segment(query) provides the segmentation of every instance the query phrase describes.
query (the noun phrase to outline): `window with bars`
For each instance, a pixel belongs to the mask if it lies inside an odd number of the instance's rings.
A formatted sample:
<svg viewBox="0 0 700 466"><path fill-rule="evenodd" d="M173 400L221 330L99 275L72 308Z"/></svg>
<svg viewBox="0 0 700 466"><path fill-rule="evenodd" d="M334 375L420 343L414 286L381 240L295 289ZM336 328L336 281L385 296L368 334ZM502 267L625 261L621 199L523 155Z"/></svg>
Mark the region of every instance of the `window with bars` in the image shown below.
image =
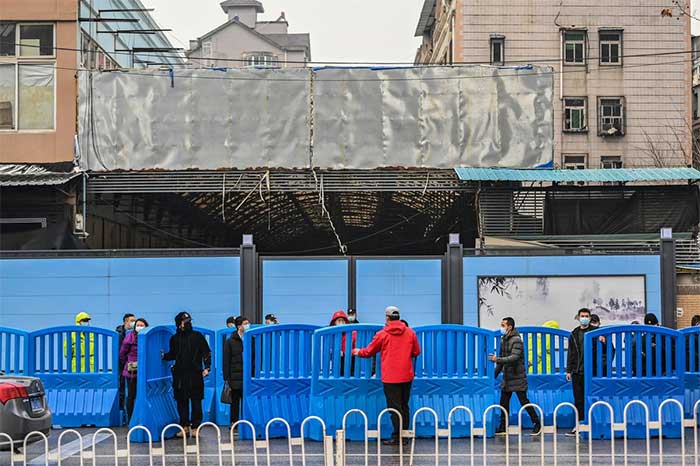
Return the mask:
<svg viewBox="0 0 700 466"><path fill-rule="evenodd" d="M505 37L501 36L493 36L490 40L490 61L492 65L505 65L504 51L505 53Z"/></svg>
<svg viewBox="0 0 700 466"><path fill-rule="evenodd" d="M564 48L563 52L565 64L574 65L586 64L586 31L576 30L563 31L564 37Z"/></svg>
<svg viewBox="0 0 700 466"><path fill-rule="evenodd" d="M600 164L601 168L606 169L618 169L623 168L622 156L618 155L610 155L606 156L601 156L600 160Z"/></svg>
<svg viewBox="0 0 700 466"><path fill-rule="evenodd" d="M564 169L587 169L587 154L563 154L563 165Z"/></svg>
<svg viewBox="0 0 700 466"><path fill-rule="evenodd" d="M600 31L599 35L600 49L600 65L622 65L622 31Z"/></svg>
<svg viewBox="0 0 700 466"><path fill-rule="evenodd" d="M608 136L623 136L625 133L624 116L624 98L620 97L603 97L599 99L598 113L599 115L599 125L598 134L603 137Z"/></svg>
<svg viewBox="0 0 700 466"><path fill-rule="evenodd" d="M563 132L583 132L587 131L587 125L586 98L578 97L568 97L564 99L563 111L564 110Z"/></svg>

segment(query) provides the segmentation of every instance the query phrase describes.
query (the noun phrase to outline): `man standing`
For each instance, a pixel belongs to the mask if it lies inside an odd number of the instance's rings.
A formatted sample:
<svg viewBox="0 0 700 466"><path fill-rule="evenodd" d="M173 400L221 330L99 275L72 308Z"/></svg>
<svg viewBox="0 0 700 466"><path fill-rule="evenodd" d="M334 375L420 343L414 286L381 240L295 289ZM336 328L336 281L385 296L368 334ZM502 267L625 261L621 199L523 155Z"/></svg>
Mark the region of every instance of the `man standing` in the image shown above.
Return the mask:
<svg viewBox="0 0 700 466"><path fill-rule="evenodd" d="M583 421L585 417L584 376L584 336L588 332L598 328L591 325L591 311L586 308L581 308L576 315L580 325L573 330L569 338L568 345L566 373L566 380L572 382L574 401L578 414L579 423ZM573 430L565 435L569 436L577 436L577 425Z"/></svg>
<svg viewBox="0 0 700 466"><path fill-rule="evenodd" d="M398 416L392 413L393 434L391 439L382 442L386 445L398 445L401 434L401 429L408 429L410 420L410 411L409 404L411 387L414 376L413 359L420 354L420 349L415 332L400 321L400 310L396 307L390 306L385 309L386 324L384 328L376 334L366 349L353 349L353 355L365 358L381 353L381 377L388 408L393 408L401 414L402 423L400 425Z"/></svg>
<svg viewBox="0 0 700 466"><path fill-rule="evenodd" d="M185 435L189 435L191 427L192 436L197 436L197 429L203 420L202 403L204 395L204 378L209 375L211 364L211 352L205 337L199 332L193 330L191 316L186 312L180 312L175 318L177 333L170 338L168 353L162 353L161 358L166 361L175 361L173 372L173 389L181 425L185 431ZM182 438L182 432L178 432L178 437Z"/></svg>
<svg viewBox="0 0 700 466"><path fill-rule="evenodd" d="M360 323L358 319L357 318L357 313L356 309L352 308L349 308L347 312L348 318L349 323L354 324L358 324Z"/></svg>
<svg viewBox="0 0 700 466"><path fill-rule="evenodd" d="M279 322L277 318L274 314L267 314L265 317L265 325L275 325L279 324Z"/></svg>
<svg viewBox="0 0 700 466"><path fill-rule="evenodd" d="M499 357L494 354L489 356L489 360L496 363L495 376L503 372L503 379L501 383L501 392L500 405L505 409L506 415L502 412L499 426L495 433L499 434L507 434L506 427L506 419L510 412L510 400L514 392L523 407L530 403L527 396L528 385L525 367L522 338L516 329L514 319L506 316L501 323L501 343ZM533 407L529 406L526 410L533 424L532 436L541 434L541 424L537 413Z"/></svg>
<svg viewBox="0 0 700 466"><path fill-rule="evenodd" d="M245 333L250 327L249 321L246 317L238 316L235 321L236 332L232 333L230 337L225 341L223 351L223 376L231 391L230 420L231 426L240 419L240 407L243 391L243 341Z"/></svg>

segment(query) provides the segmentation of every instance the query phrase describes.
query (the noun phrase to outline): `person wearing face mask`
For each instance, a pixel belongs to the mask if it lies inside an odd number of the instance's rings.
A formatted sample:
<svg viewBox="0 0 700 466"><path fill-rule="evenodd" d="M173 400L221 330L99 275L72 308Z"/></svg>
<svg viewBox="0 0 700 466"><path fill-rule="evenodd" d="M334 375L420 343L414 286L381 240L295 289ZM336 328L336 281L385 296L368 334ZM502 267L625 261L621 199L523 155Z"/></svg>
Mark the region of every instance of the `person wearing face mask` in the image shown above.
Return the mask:
<svg viewBox="0 0 700 466"><path fill-rule="evenodd" d="M350 324L348 317L344 311L340 310L334 313L330 322L330 326L346 325ZM341 337L340 360L340 376L344 374L345 363L346 337L346 333L342 333ZM351 352L356 346L356 332L352 332L351 335L352 340L351 343ZM354 357L351 357L351 363L350 372L354 372Z"/></svg>
<svg viewBox="0 0 700 466"><path fill-rule="evenodd" d="M501 393L500 404L507 414L501 413L500 424L496 431L497 435L507 435L506 426L506 419L510 412L510 401L514 392L523 407L530 403L527 396L528 385L524 359L523 344L522 338L516 328L514 318L507 317L502 320L500 329L501 339L499 356L493 354L489 356L489 360L496 363L495 378L503 372L503 379L501 383ZM533 407L529 406L526 410L533 424L532 436L541 435L541 424L537 413Z"/></svg>
<svg viewBox="0 0 700 466"><path fill-rule="evenodd" d="M120 361L124 361L121 374L127 383L127 391L128 395L126 401L127 419L131 419L133 412L136 394L137 382L138 343L138 335L144 328L148 327L148 323L144 318L139 318L134 321L133 331L128 332L120 347Z"/></svg>
<svg viewBox="0 0 700 466"><path fill-rule="evenodd" d="M64 354L66 358L70 358L73 372L95 372L94 343L94 334L82 332L71 332L70 337L70 349L68 346L68 340L64 341ZM85 312L79 312L74 319L77 326L89 326L91 321L91 316ZM77 363L80 358L80 364Z"/></svg>
<svg viewBox="0 0 700 466"><path fill-rule="evenodd" d="M235 327L235 323L236 317L231 316L227 318L226 323L226 328L231 328Z"/></svg>
<svg viewBox="0 0 700 466"><path fill-rule="evenodd" d="M240 316L236 318L235 326L237 330L226 340L223 350L223 375L225 380L231 391L230 416L230 424L232 425L240 419L240 411L243 394L243 341L245 337L245 333L250 327L250 322L246 317Z"/></svg>
<svg viewBox="0 0 700 466"><path fill-rule="evenodd" d="M192 318L188 312L181 312L174 317L177 331L170 339L168 353L161 353L161 358L165 361L176 361L172 369L174 397L177 403L180 424L183 428L185 437L191 433L192 437L197 437L197 430L203 419L202 402L204 395L204 377L209 376L211 365L211 350L205 338L200 332L193 330L192 323ZM184 433L178 432L177 437L182 438Z"/></svg>
<svg viewBox="0 0 700 466"><path fill-rule="evenodd" d="M358 324L360 323L358 319L357 318L357 313L356 309L352 308L348 308L347 315L349 323L354 324Z"/></svg>
<svg viewBox="0 0 700 466"><path fill-rule="evenodd" d="M583 422L585 415L584 378L584 337L586 333L597 329L597 327L591 325L591 311L586 308L582 308L577 312L577 317L580 325L572 331L568 341L566 376L567 381L572 382L574 401L578 414L579 422ZM565 435L569 436L577 436L577 425L573 430Z"/></svg>
<svg viewBox="0 0 700 466"><path fill-rule="evenodd" d="M274 314L267 314L265 317L265 325L278 325L279 323L278 319L277 318Z"/></svg>
<svg viewBox="0 0 700 466"><path fill-rule="evenodd" d="M127 334L133 330L135 319L134 314L130 313L124 314L122 324L116 327L115 329L119 336L119 347L120 349ZM119 402L120 410L124 411L125 405L125 401L126 379L122 376L119 377ZM119 364L122 368L126 362L120 358Z"/></svg>

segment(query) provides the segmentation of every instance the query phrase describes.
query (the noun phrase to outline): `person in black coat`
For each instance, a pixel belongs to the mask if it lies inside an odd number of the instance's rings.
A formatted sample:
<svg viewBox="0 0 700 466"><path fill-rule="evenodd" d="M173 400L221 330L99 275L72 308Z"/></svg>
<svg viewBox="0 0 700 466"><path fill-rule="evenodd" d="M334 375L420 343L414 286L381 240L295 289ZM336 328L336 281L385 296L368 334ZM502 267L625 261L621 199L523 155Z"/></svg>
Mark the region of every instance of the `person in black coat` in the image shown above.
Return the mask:
<svg viewBox="0 0 700 466"><path fill-rule="evenodd" d="M523 342L521 337L515 326L514 318L506 317L501 321L501 337L500 352L498 356L494 354L489 356L489 360L496 363L495 378L503 372L503 379L501 383L501 393L500 404L506 413L501 412L500 423L496 431L497 434L506 434L506 419L510 412L510 401L514 392L523 407L530 404L527 395L528 386L527 375L525 368ZM533 424L532 436L541 435L541 422L537 413L532 406L527 406L526 410Z"/></svg>
<svg viewBox="0 0 700 466"><path fill-rule="evenodd" d="M249 320L246 317L240 316L235 319L235 327L237 331L231 334L230 338L225 341L223 351L223 376L231 391L230 420L231 426L240 419L240 406L243 394L243 341L245 332L250 326Z"/></svg>
<svg viewBox="0 0 700 466"><path fill-rule="evenodd" d="M203 334L192 329L192 317L186 312L180 312L175 318L177 333L170 338L169 351L162 354L162 359L166 361L176 361L172 370L174 397L176 401L181 424L187 436L191 431L193 436L197 435L196 431L202 421L203 416L202 407L202 401L204 397L204 377L208 377L211 366L211 350ZM178 432L178 437L182 438L182 432Z"/></svg>

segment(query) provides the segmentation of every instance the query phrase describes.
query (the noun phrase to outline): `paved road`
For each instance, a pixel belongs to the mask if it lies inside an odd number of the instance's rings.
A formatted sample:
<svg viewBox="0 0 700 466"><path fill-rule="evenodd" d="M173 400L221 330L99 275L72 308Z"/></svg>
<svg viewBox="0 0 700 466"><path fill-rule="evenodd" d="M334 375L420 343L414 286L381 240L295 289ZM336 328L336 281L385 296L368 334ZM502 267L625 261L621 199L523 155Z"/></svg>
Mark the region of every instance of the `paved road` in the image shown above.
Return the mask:
<svg viewBox="0 0 700 466"><path fill-rule="evenodd" d="M121 457L114 459L114 440L108 435L97 434L95 465L118 466L127 465L126 450L126 429L115 429ZM231 450L228 439L224 439L220 463L215 432L212 428L205 432L200 440L200 466L232 466ZM524 435L522 445L522 466L555 465L553 435L547 434L544 439L544 461L540 455L541 441ZM518 436L510 436L509 456L506 456L506 438L487 439L486 464L490 466L519 465ZM416 441L413 465L447 465L447 440L440 440L438 447L438 459L436 463L434 439L421 439ZM562 432L557 437L557 448L556 465L576 465L576 439L565 437ZM80 445L75 436L65 434L62 443L62 466L79 466ZM663 465L681 465L681 443L679 439L665 439L663 443ZM627 465L647 465L646 444L644 440L630 440L628 446ZM452 446L452 465L471 465L469 439L455 439ZM290 465L288 442L278 439L271 442L270 465ZM184 465L182 440L168 440L166 444L166 465L171 466ZM365 465L364 442L346 442L346 463L348 465ZM593 441L593 465L611 465L610 441ZM305 445L307 465L324 465L322 443L308 441ZM236 442L236 465L254 465L251 441ZM132 444L131 449L131 466L149 466L148 444ZM46 465L43 442L28 447L28 465ZM85 465L93 464L91 454L93 435L97 429L78 429L84 439ZM401 465L398 448L382 446L382 465ZM53 431L49 439L49 465L58 465L57 449L58 438L62 431ZM693 440L693 431L689 429L686 433L686 465L693 466L695 460ZM474 440L474 465L483 465L483 439ZM197 465L196 440L190 439L188 443L188 465ZM368 442L368 464L376 466L378 458L376 442ZM651 464L659 465L659 439L651 439ZM623 465L625 460L622 439L615 441L616 464ZM579 446L581 466L586 466L588 462L588 442L583 440ZM300 446L294 445L292 465L303 465ZM266 449L258 449L258 461L261 466L268 464ZM0 466L10 466L9 454L0 451ZM404 449L404 464L409 466L410 445ZM159 453L153 457L153 465L164 464ZM160 443L155 443L154 448L160 449ZM21 459L12 466L22 465Z"/></svg>

